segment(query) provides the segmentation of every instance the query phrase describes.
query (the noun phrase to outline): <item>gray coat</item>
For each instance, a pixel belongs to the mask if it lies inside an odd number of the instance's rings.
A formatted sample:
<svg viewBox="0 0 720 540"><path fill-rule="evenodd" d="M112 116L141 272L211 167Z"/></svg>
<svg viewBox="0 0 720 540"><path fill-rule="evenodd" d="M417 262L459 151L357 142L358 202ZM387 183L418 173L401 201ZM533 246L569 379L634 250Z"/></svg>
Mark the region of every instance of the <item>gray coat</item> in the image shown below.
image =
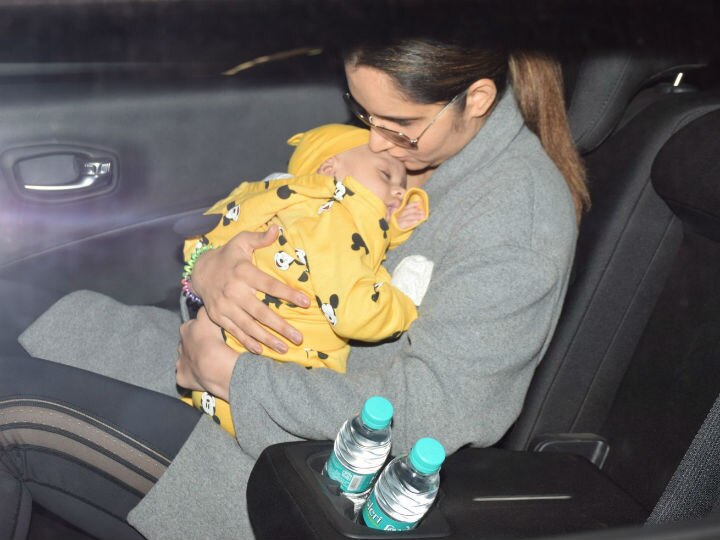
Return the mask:
<svg viewBox="0 0 720 540"><path fill-rule="evenodd" d="M245 485L256 456L269 444L300 439L333 439L342 421L358 411L366 397L377 394L388 397L394 405L393 453L405 452L421 436L436 437L450 453L466 443L493 445L519 415L530 380L552 336L566 291L576 240L575 209L564 179L524 123L511 92L506 93L476 137L458 154L440 166L424 187L430 196L431 216L405 244L389 254L387 267L392 270L405 256L420 254L435 263L431 281L419 311L419 318L398 341L376 346L354 346L345 376L329 370L307 370L297 365L270 361L248 354L241 355L232 375L230 398L238 438L236 442L204 416L169 468L129 516L131 524L150 539L188 537L251 538L245 507ZM174 392L173 372L178 336L177 315L152 308L128 307L88 291L72 294L59 302L20 338L23 344L33 355L89 369L170 394ZM109 328L117 335L141 336L107 343ZM82 336L58 346L58 335ZM87 365L86 358L102 359L102 365Z"/></svg>

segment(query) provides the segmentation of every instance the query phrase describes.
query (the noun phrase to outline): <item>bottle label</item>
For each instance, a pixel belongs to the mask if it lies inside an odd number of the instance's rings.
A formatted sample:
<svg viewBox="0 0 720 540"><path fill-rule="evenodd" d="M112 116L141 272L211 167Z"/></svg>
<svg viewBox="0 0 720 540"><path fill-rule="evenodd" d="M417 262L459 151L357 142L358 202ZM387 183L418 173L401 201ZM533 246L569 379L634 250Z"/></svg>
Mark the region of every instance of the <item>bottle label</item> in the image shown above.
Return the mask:
<svg viewBox="0 0 720 540"><path fill-rule="evenodd" d="M378 504L373 490L363 508L362 513L363 519L366 525L370 528L387 531L400 531L412 529L418 522L403 522L395 520L387 515Z"/></svg>
<svg viewBox="0 0 720 540"><path fill-rule="evenodd" d="M342 491L349 493L360 493L366 491L369 487L375 475L374 474L360 475L354 473L342 465L336 456L334 452L332 452L326 466L327 473L330 478L338 482Z"/></svg>

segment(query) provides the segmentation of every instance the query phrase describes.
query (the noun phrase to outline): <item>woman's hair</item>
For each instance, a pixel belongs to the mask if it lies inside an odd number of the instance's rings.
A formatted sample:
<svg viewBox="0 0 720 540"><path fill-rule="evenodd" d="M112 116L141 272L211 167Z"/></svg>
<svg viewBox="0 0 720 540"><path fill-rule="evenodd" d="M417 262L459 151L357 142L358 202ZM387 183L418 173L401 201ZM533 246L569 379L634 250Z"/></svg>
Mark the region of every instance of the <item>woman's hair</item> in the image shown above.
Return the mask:
<svg viewBox="0 0 720 540"><path fill-rule="evenodd" d="M509 53L500 49L469 47L460 43L435 41L431 39L401 39L389 44L366 44L355 46L344 53L344 61L352 65L362 65L379 69L391 76L404 94L417 103L433 103L450 100L479 79L491 79L496 87L499 100L510 83L526 124L539 138L545 150L563 175L571 192L579 222L582 212L591 206L586 182L584 166L572 139L567 119L563 91L562 73L558 62L545 53L525 51Z"/></svg>

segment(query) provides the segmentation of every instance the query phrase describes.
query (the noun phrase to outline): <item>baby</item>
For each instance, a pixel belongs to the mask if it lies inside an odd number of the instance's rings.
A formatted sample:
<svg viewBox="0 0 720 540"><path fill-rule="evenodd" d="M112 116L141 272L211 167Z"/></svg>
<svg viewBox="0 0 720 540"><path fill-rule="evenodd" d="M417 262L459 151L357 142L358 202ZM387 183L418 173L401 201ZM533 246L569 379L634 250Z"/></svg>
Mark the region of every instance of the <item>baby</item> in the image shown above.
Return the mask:
<svg viewBox="0 0 720 540"><path fill-rule="evenodd" d="M373 153L368 146L368 130L332 123L292 137L288 142L296 147L288 166L288 174L265 181L243 183L227 197L210 208L206 214L223 214L216 228L201 237L186 240L184 258L193 262L204 251L223 244L240 231L264 231L272 224L278 224L279 234L274 244L254 251L255 266L317 300L306 310L269 295L260 295L260 299L303 333L304 343L296 345L279 336L289 347L284 355L268 349L263 354L276 360L301 364L308 369L322 367L345 373L350 339L373 342L399 337L417 316L416 306L408 296L390 283L392 277L382 265L387 251L406 241L414 228L427 219L429 208L426 192L416 188L406 190L406 171L401 162L384 153ZM229 432L235 434L228 404L204 392L193 392L192 403L212 416ZM222 331L227 345L239 352L247 351L229 332ZM192 296L190 275L183 288Z"/></svg>

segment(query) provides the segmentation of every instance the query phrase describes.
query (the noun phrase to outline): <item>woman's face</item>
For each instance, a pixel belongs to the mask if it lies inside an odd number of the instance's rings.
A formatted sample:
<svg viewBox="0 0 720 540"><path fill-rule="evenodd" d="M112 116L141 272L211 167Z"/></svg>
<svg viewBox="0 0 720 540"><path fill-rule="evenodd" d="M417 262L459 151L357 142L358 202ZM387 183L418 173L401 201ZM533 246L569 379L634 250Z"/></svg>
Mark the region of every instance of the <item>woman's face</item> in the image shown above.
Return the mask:
<svg viewBox="0 0 720 540"><path fill-rule="evenodd" d="M433 120L447 103L423 104L410 101L398 88L391 77L382 71L367 66L346 64L345 69L350 93L357 103L372 117L375 124L406 134L411 138L417 138L429 124L433 122L429 129L420 138L416 149L403 148L385 139L377 129L371 129L369 147L375 152L385 151L402 162L408 171L418 173L433 169L460 151L476 134L484 122L483 116L475 115L473 107L467 107L461 112L454 106L449 107Z"/></svg>

